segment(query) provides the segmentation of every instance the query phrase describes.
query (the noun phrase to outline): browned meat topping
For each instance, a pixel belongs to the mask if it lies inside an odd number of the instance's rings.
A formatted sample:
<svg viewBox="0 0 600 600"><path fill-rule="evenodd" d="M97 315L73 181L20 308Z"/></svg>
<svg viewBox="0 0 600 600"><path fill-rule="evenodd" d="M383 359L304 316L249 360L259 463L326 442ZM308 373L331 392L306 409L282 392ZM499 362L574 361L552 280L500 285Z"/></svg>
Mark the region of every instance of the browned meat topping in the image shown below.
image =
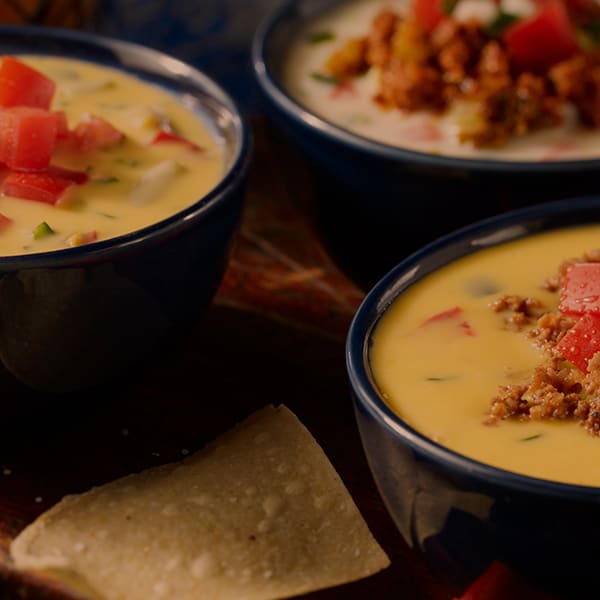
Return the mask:
<svg viewBox="0 0 600 600"><path fill-rule="evenodd" d="M529 381L523 385L501 386L498 396L492 400L490 412L490 419L503 419L514 416L524 419L538 420L545 419L566 419L573 418L583 400L582 383L583 374L558 357L552 357L535 369Z"/></svg>
<svg viewBox="0 0 600 600"><path fill-rule="evenodd" d="M476 19L462 23L447 17L431 32L425 32L413 18L405 18L387 8L376 16L365 38L351 40L331 56L323 68L328 74L340 80L362 74L372 66L380 69L379 86L374 99L384 109L396 108L406 111L428 110L439 113L447 110L457 98L470 104L469 116L459 127L460 141L470 141L476 146L503 146L511 136L520 136L539 129L560 125L563 118L563 106L566 100L575 106L582 123L590 127L600 127L600 51L581 53L556 64L545 73L524 71L514 64L502 39L492 37Z"/></svg>
<svg viewBox="0 0 600 600"><path fill-rule="evenodd" d="M583 372L562 357L556 348L558 343L576 322L576 318L556 312L542 312L542 302L533 298L524 298L517 295L504 295L489 305L497 313L509 313L505 320L509 329L521 331L542 349L546 357L534 370L528 380L521 384L513 384L500 386L497 394L492 400L485 424L496 424L503 419L516 418L520 420L565 419L577 419L589 434L600 435L600 351L589 361L587 372ZM577 262L600 262L600 249L585 253L582 257L562 261L556 276L545 282L543 287L556 292L561 286L563 277L570 265Z"/></svg>
<svg viewBox="0 0 600 600"><path fill-rule="evenodd" d="M526 298L516 295L505 295L489 304L495 312L508 312L510 313L504 320L506 326L510 329L519 331L539 317L542 311L542 302L538 299L526 297Z"/></svg>
<svg viewBox="0 0 600 600"><path fill-rule="evenodd" d="M571 317L558 313L549 312L544 314L538 319L535 327L528 331L527 335L533 339L542 349L550 353L556 345L569 329L575 324L575 320Z"/></svg>

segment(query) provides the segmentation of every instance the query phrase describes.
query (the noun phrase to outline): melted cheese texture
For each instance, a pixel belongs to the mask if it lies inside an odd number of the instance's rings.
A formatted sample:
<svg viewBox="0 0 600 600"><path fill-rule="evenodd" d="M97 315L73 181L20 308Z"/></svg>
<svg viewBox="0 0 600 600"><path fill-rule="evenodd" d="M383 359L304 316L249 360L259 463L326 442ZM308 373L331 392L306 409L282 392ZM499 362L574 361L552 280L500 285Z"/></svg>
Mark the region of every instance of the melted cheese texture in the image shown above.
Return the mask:
<svg viewBox="0 0 600 600"><path fill-rule="evenodd" d="M471 143L461 143L458 138L459 126L469 120L470 107L466 104L459 105L440 117L423 111L404 113L399 110L383 110L373 101L378 85L378 72L372 68L363 76L353 79L352 90L341 89L314 75L322 72L327 58L348 39L365 36L375 15L384 8L391 8L401 14L405 14L409 0L356 0L343 3L312 21L300 30L289 48L282 71L282 83L292 97L300 104L324 119L355 134L393 146L423 152L457 157L511 161L546 161L600 158L600 131L586 129L579 125L571 107L566 107L564 125L539 131L511 140L504 148L475 148ZM465 20L472 16L482 19L481 5L487 0L461 0L458 18ZM512 14L526 14L528 2L524 0L503 1Z"/></svg>
<svg viewBox="0 0 600 600"><path fill-rule="evenodd" d="M224 149L220 140L207 121L191 109L193 102L127 74L95 64L65 58L21 56L21 60L49 76L58 84L52 108L65 111L70 129L88 114L100 116L125 134L125 140L112 148L77 154L58 149L54 154L52 164L89 173L92 180L81 186L76 186L62 206L53 206L39 202L0 196L0 212L14 222L0 232L0 256L42 252L69 247L70 236L95 231L100 241L140 229L169 217L191 205L209 192L223 176L225 167ZM159 127L166 123L182 136L201 147L202 151L193 151L184 144L176 143L149 144ZM35 228L45 221L55 233L34 239Z"/></svg>
<svg viewBox="0 0 600 600"><path fill-rule="evenodd" d="M504 327L504 314L492 311L489 303L507 293L540 298L546 310L556 310L559 294L541 288L545 279L557 273L559 264L565 259L580 256L585 252L600 247L600 226L594 225L540 234L480 251L443 267L409 288L390 307L375 330L370 356L370 363L377 386L390 407L410 425L438 443L469 457L514 472L560 482L600 486L600 437L589 434L575 421L529 421L505 420L496 425L483 424L492 400L500 385L523 383L542 358L542 354L524 332L515 332ZM427 318L455 307L462 309L459 316L422 324ZM475 335L466 335L467 327Z"/></svg>

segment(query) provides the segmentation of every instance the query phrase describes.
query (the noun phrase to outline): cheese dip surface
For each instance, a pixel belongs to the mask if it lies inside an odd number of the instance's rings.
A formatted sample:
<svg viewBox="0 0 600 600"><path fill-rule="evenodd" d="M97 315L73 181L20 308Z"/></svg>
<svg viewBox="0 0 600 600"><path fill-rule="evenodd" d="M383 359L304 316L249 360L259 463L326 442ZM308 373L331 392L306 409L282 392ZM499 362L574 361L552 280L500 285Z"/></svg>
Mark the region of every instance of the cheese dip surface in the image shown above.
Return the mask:
<svg viewBox="0 0 600 600"><path fill-rule="evenodd" d="M488 424L490 404L501 386L524 384L543 359L543 352L528 334L528 329L517 331L506 326L506 316L490 307L497 298L507 295L536 298L546 311L557 311L560 293L543 288L544 282L557 274L562 262L600 248L600 225L593 225L543 233L476 252L439 269L407 289L386 312L374 332L370 354L370 362L375 382L388 405L413 428L442 445L481 462L522 474L565 483L600 486L600 436L591 434L574 419L542 420L511 418Z"/></svg>
<svg viewBox="0 0 600 600"><path fill-rule="evenodd" d="M560 111L562 123L513 137L500 147L476 147L470 142L460 141L462 132L472 126L475 110L469 102L457 102L441 114L426 110L407 111L382 105L374 99L380 95L379 86L384 77L378 67L372 65L362 73L340 83L328 73L327 65L333 55L347 43L367 36L377 15L388 9L400 15L406 15L413 0L354 0L339 4L309 22L300 29L291 43L281 69L281 82L292 98L305 108L333 124L364 137L396 147L428 153L465 158L511 161L539 161L572 160L600 158L600 132L596 129L589 129L579 123L572 106L567 105ZM526 0L504 0L500 3L489 0L460 0L452 16L458 20L465 21L472 18L482 22L501 7L504 12L516 15L526 14L534 4Z"/></svg>
<svg viewBox="0 0 600 600"><path fill-rule="evenodd" d="M224 154L218 137L198 114L185 106L185 99L125 73L95 64L71 59L27 55L16 57L57 83L51 110L65 112L69 129L74 129L78 123L100 118L124 135L115 145L77 152L67 145L57 144L52 156L51 165L87 174L88 180L69 189L68 195L54 204L13 197L4 193L0 198L0 212L11 224L0 229L0 256L50 251L117 236L140 229L171 216L199 200L219 182L224 172ZM153 143L159 131L175 132L184 140Z"/></svg>

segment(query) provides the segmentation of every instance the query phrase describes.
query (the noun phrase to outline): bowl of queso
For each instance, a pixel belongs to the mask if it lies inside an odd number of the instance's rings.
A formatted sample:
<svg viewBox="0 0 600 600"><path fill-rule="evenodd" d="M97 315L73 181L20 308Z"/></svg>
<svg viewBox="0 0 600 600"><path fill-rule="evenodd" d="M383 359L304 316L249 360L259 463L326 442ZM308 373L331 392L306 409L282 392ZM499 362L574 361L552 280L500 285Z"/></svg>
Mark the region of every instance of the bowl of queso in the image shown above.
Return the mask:
<svg viewBox="0 0 600 600"><path fill-rule="evenodd" d="M152 49L84 33L48 28L2 27L0 47L0 338L1 379L35 391L61 394L99 385L152 360L170 346L210 302L223 275L233 235L240 219L249 153L249 130L233 101L216 83L190 66Z"/></svg>
<svg viewBox="0 0 600 600"><path fill-rule="evenodd" d="M573 598L586 597L593 583L600 547L593 532L600 526L600 416L599 403L600 347L600 197L588 197L536 205L478 222L433 242L401 262L373 287L357 312L347 339L347 365L363 445L378 488L402 535L410 545L422 552L439 574L460 587L473 579L495 561L501 560L531 580Z"/></svg>
<svg viewBox="0 0 600 600"><path fill-rule="evenodd" d="M313 211L331 251L350 274L367 289L403 256L442 234L481 218L522 206L596 192L600 155L598 84L591 82L598 70L598 39L595 33L600 11L595 1L536 3L523 0L460 0L453 2L410 0L363 0L318 2L305 0L284 3L264 21L253 42L254 70L276 127L284 130L302 152L314 175L315 201Z"/></svg>

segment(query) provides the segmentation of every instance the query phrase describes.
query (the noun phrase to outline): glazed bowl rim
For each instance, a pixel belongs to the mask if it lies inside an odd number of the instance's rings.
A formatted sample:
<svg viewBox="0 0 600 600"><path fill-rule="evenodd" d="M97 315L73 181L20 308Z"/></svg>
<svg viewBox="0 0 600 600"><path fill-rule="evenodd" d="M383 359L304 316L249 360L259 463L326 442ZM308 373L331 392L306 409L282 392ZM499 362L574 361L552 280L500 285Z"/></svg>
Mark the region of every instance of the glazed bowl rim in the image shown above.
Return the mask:
<svg viewBox="0 0 600 600"><path fill-rule="evenodd" d="M548 161L515 161L491 159L482 159L432 154L398 147L371 139L352 132L325 119L292 98L280 83L271 65L272 61L268 51L270 40L285 20L293 16L292 12L305 0L286 0L266 15L257 28L253 37L251 48L252 65L256 79L264 93L277 108L296 125L324 138L347 148L381 159L451 170L467 170L475 172L544 174L558 171L565 173L600 170L600 158Z"/></svg>
<svg viewBox="0 0 600 600"><path fill-rule="evenodd" d="M86 245L44 252L4 256L0 257L0 273L29 268L64 267L107 260L122 252L138 251L150 244L158 243L188 229L215 210L242 182L250 164L253 144L249 123L237 103L219 83L199 69L162 51L143 45L87 31L75 30L50 26L28 25L0 25L0 54L3 46L2 34L21 37L25 40L32 35L37 43L30 54L63 57L58 51L47 51L43 45L44 41L78 43L90 48L103 49L114 52L116 61L114 65L107 65L128 74L136 72L129 64L118 64L125 56L142 54L158 62L167 62L170 70L161 75L165 78L176 76L188 80L196 90L202 92L230 114L235 152L231 156L227 168L216 185L210 190L185 208L166 218L134 231Z"/></svg>
<svg viewBox="0 0 600 600"><path fill-rule="evenodd" d="M559 225L548 226L543 220L569 213L574 215L579 210L597 209L600 221L600 195L581 197L533 205L481 220L443 236L423 247L401 261L377 282L366 295L352 319L346 339L346 368L356 408L367 412L379 426L387 430L395 439L443 468L504 488L514 489L540 495L550 496L573 500L600 500L600 487L559 482L525 475L490 465L468 457L437 443L410 426L386 404L377 389L369 368L368 351L372 335L379 321L396 298L408 287L429 273L416 274L420 261L428 256L441 255L451 246L458 243L469 244L468 249L463 249L455 256L442 262L442 266L477 251L481 247L468 242L505 230L509 237L490 243L487 247L533 234L560 228ZM536 223L541 226L539 230L531 230Z"/></svg>

